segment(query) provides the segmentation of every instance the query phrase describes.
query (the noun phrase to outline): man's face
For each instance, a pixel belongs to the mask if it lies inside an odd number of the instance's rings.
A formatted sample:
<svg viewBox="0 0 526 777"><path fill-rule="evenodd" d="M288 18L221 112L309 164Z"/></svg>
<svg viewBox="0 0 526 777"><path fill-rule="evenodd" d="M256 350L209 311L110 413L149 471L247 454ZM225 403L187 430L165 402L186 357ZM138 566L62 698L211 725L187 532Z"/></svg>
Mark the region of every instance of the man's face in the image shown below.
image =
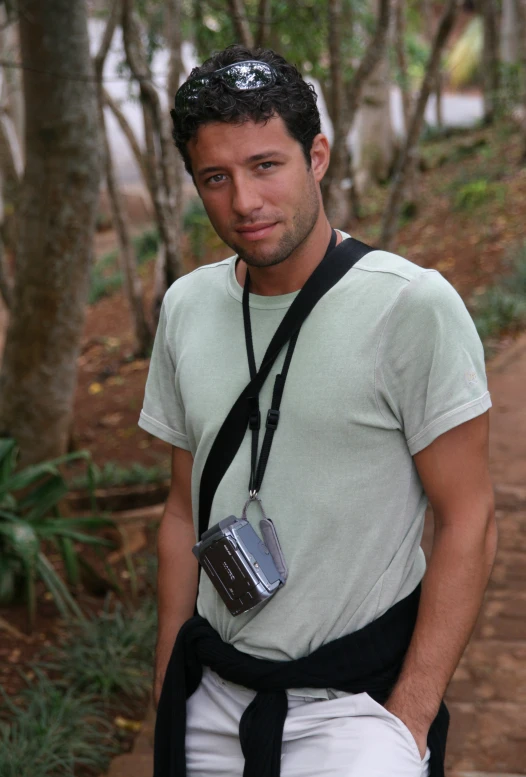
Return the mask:
<svg viewBox="0 0 526 777"><path fill-rule="evenodd" d="M321 203L318 184L325 169L320 170L316 153L313 167L308 167L300 144L289 135L281 117L274 117L265 124L248 121L240 125L220 122L210 123L199 128L196 138L189 142L188 148L196 185L212 224L219 236L250 266L263 267L280 264L311 234L319 216Z"/></svg>

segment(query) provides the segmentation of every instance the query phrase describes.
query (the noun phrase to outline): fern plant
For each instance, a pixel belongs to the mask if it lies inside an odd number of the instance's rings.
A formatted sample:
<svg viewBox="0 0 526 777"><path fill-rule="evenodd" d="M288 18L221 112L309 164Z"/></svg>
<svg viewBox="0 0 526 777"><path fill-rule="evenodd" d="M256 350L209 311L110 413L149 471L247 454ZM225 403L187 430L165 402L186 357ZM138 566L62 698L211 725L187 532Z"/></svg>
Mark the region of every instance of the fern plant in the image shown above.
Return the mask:
<svg viewBox="0 0 526 777"><path fill-rule="evenodd" d="M72 518L60 517L59 504L69 488L60 471L60 464L83 458L91 471L90 454L85 451L66 455L56 459L17 470L18 448L13 438L0 439L0 605L10 604L22 589L26 593L30 629L33 628L36 611L36 583L40 579L51 594L62 617L67 618L72 616L83 619L82 613L66 584L55 570L43 549L43 541L50 542L62 557L68 581L72 586L80 582L79 556L74 543L105 545L113 545L109 541L92 533L99 528L113 525L112 521L99 516Z"/></svg>

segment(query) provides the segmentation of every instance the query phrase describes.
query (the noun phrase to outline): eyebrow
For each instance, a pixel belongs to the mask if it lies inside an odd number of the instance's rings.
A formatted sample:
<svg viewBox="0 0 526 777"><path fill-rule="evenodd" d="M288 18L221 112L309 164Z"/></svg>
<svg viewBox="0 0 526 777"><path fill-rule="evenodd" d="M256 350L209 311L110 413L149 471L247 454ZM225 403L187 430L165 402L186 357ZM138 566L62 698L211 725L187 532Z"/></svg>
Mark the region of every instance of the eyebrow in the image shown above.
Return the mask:
<svg viewBox="0 0 526 777"><path fill-rule="evenodd" d="M268 158L269 156L283 158L287 155L279 150L272 150L272 149L252 155L244 160L243 159L243 164L248 165ZM225 168L221 166L209 166L199 170L197 174L200 177L222 171Z"/></svg>

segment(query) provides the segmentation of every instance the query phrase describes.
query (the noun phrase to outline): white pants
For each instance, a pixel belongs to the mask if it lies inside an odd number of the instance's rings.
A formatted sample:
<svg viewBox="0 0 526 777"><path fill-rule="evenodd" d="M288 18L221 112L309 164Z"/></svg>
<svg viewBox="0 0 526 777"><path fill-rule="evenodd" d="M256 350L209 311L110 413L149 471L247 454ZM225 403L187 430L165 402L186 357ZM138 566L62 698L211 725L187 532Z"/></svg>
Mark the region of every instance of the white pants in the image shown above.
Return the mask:
<svg viewBox="0 0 526 777"><path fill-rule="evenodd" d="M403 723L365 693L326 700L289 696L288 711L284 729L281 768L281 777L428 777L429 749L422 761L414 737ZM239 722L242 714L255 695L253 691L223 680L206 667L201 685L187 701L187 723L186 744L188 777L242 777L244 761L239 742Z"/></svg>

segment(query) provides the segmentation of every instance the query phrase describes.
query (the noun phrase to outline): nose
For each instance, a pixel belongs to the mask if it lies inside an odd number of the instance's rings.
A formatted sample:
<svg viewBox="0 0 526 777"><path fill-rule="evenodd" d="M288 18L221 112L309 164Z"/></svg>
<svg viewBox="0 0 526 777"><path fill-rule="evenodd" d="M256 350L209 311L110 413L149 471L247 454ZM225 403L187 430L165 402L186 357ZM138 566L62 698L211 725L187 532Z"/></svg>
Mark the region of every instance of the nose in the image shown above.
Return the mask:
<svg viewBox="0 0 526 777"><path fill-rule="evenodd" d="M246 218L259 211L263 205L263 200L254 181L250 180L243 176L233 182L232 193L232 208L235 213L242 218Z"/></svg>

